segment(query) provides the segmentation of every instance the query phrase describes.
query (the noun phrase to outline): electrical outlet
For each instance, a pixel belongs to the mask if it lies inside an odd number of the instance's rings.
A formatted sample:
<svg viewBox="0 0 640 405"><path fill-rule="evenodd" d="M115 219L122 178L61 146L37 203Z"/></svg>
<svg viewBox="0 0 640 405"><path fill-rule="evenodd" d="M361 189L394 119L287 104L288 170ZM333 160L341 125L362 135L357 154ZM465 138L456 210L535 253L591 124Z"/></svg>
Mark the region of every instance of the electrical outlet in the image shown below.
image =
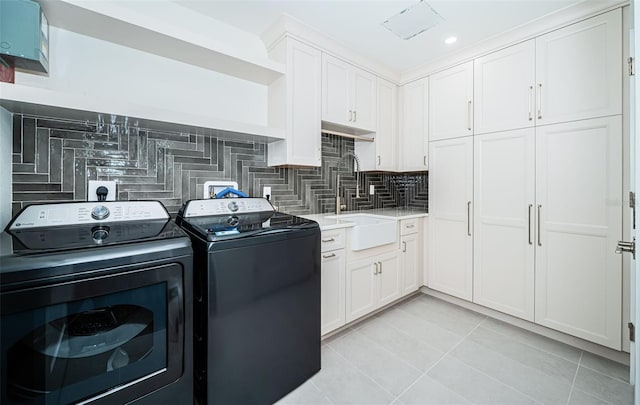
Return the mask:
<svg viewBox="0 0 640 405"><path fill-rule="evenodd" d="M96 193L97 187L103 186L108 189L108 193L106 197L106 201L115 201L117 196L116 181L104 181L90 180L87 189L87 201L98 201L98 197Z"/></svg>
<svg viewBox="0 0 640 405"><path fill-rule="evenodd" d="M369 195L374 195L375 191L375 185L371 184L369 188Z"/></svg>
<svg viewBox="0 0 640 405"><path fill-rule="evenodd" d="M263 189L263 198L271 198L271 187L269 186L264 186Z"/></svg>

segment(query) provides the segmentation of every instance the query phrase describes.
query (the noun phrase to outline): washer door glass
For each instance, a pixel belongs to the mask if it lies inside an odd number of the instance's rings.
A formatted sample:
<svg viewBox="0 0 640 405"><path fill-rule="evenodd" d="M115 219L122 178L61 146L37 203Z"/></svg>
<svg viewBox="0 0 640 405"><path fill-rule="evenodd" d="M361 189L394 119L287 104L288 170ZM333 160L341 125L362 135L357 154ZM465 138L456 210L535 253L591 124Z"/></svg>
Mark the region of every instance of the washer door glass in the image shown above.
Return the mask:
<svg viewBox="0 0 640 405"><path fill-rule="evenodd" d="M164 371L168 368L168 304L171 292L166 281L140 287L47 306L43 306L2 316L2 367L3 403L68 403L88 399L107 391Z"/></svg>

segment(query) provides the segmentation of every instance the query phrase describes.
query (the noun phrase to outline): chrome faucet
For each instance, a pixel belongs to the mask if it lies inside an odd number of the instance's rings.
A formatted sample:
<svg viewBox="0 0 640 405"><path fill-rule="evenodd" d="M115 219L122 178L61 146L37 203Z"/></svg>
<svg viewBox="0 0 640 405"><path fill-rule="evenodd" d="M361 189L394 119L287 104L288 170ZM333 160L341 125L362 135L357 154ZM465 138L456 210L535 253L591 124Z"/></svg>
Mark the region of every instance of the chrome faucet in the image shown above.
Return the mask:
<svg viewBox="0 0 640 405"><path fill-rule="evenodd" d="M359 179L360 165L359 158L353 153L347 151L338 161L337 169L336 192L336 215L340 214L342 210L346 209L346 205L341 205L340 188L339 189L340 181L340 168L342 163L345 158L349 157L353 157L355 161L356 165L356 172L355 170L356 178L356 194L355 198L360 198L359 189Z"/></svg>

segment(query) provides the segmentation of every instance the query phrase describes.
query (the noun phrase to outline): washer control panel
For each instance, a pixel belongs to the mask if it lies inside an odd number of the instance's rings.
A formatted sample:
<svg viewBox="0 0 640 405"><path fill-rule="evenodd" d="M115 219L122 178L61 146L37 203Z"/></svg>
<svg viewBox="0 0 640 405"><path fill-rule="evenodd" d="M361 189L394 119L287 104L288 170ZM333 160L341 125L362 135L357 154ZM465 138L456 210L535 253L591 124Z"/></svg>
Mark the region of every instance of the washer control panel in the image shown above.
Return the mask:
<svg viewBox="0 0 640 405"><path fill-rule="evenodd" d="M189 201L184 208L183 217L187 218L192 217L209 216L229 214L240 214L256 212L275 211L269 201L263 198L222 198L220 199L215 199L193 200Z"/></svg>
<svg viewBox="0 0 640 405"><path fill-rule="evenodd" d="M163 219L168 220L170 216L162 204L158 201L105 201L101 202L85 202L54 204L31 205L24 209L11 223L9 230L43 227L50 227L81 224L133 221Z"/></svg>

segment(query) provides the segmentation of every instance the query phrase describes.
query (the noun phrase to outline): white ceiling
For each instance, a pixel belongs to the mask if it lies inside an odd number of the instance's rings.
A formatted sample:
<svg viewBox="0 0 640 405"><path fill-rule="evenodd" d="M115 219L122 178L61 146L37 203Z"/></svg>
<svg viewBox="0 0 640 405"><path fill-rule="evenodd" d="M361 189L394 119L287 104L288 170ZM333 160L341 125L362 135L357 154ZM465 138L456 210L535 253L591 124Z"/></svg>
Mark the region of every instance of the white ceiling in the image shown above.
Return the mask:
<svg viewBox="0 0 640 405"><path fill-rule="evenodd" d="M400 72L441 58L461 48L466 47L577 2L580 0L427 0L428 4L445 19L435 27L409 40L400 39L382 26L382 22L406 8L419 2L419 0L380 0L376 1L306 0L289 1L271 0L175 0L178 4L259 36L270 27L282 13L288 14L373 60L384 64ZM444 39L450 36L456 36L459 40L453 45L444 45Z"/></svg>

